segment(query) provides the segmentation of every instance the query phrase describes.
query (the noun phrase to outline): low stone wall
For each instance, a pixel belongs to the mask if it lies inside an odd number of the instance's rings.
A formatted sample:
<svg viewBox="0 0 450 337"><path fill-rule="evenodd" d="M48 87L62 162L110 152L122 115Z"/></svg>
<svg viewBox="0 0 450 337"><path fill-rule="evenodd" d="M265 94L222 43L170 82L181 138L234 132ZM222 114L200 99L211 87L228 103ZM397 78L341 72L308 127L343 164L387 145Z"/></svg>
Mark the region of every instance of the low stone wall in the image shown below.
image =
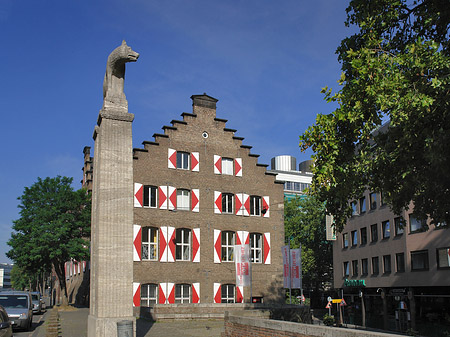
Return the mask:
<svg viewBox="0 0 450 337"><path fill-rule="evenodd" d="M263 337L269 336L292 337L312 337L316 336L325 337L397 337L402 335L386 333L375 332L364 330L357 330L345 328L338 328L315 325L289 322L276 320L248 317L236 316L226 312L224 319L224 331L221 337L236 337L240 336Z"/></svg>

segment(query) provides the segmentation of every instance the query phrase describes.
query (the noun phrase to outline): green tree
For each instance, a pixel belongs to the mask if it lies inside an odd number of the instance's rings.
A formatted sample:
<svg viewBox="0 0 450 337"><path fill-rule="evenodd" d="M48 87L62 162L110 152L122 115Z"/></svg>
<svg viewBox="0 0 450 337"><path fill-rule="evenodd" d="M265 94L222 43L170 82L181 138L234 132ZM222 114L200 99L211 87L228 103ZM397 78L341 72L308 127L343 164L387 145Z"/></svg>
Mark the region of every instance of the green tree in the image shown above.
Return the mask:
<svg viewBox="0 0 450 337"><path fill-rule="evenodd" d="M36 281L34 279L36 274L30 274L25 270L21 268L17 265L14 265L10 272L12 288L18 290L31 289L31 285Z"/></svg>
<svg viewBox="0 0 450 337"><path fill-rule="evenodd" d="M39 180L31 186L25 189L20 199L19 210L20 218L12 223L15 232L11 234L11 239L7 242L11 249L6 255L11 259L23 270L29 275L36 275L42 272L50 272L53 268L58 278L63 297L62 304L67 305L67 291L65 281L65 263L72 258L79 261L89 258L89 244L88 240L90 233L90 195L83 189L75 191L71 188L72 178L58 176L54 178L37 179Z"/></svg>
<svg viewBox="0 0 450 337"><path fill-rule="evenodd" d="M366 188L382 191L384 199L396 214L410 207L410 201L414 202L414 212L418 218L425 219L429 216L436 222L450 223L450 152L447 147L450 142L450 6L448 0L352 0L347 10L347 25L356 25L359 29L357 33L343 40L337 51L338 57L342 64L342 74L339 82L340 90L334 94L328 87L323 89L326 101L338 103L338 108L329 115L318 114L315 125L308 128L300 138L300 147L304 150L313 148L315 163L312 191L319 199L327 202L327 211L333 215L338 230L342 230L347 218L351 215L349 200L359 197ZM389 122L380 129L385 121Z"/></svg>
<svg viewBox="0 0 450 337"><path fill-rule="evenodd" d="M291 248L295 248L302 247L302 260L303 288L313 289L317 291L327 284L331 283L332 279L332 246L331 241L326 240L325 216L326 210L323 202L319 201L315 196L306 196L304 197L299 197L289 200L285 199L285 232L286 240L291 239Z"/></svg>

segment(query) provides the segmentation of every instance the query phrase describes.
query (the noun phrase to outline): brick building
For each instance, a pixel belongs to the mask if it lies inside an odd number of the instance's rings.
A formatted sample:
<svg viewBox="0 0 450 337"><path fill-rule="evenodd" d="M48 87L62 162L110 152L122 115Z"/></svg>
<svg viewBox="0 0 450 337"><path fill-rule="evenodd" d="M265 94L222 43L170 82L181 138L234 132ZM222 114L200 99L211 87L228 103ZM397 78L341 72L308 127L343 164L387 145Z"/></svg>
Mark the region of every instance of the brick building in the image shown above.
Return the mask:
<svg viewBox="0 0 450 337"><path fill-rule="evenodd" d="M254 302L283 302L281 247L284 243L283 204L283 184L275 181L275 174L267 171L267 166L257 162L259 156L250 153L251 146L241 144L244 138L235 136L235 130L226 127L226 120L216 117L216 99L204 94L192 96L193 104L193 113L182 113L182 120L171 120L172 126L163 126L164 133L153 135L155 141L143 141L143 148L133 149L134 199L134 252L133 301L135 313L139 314L139 307L149 307L155 304L190 303L203 303L208 304L250 302L250 287L235 287L234 244L249 243L252 257L252 297ZM83 185L87 187L92 183L92 161L89 148L84 148L85 161Z"/></svg>

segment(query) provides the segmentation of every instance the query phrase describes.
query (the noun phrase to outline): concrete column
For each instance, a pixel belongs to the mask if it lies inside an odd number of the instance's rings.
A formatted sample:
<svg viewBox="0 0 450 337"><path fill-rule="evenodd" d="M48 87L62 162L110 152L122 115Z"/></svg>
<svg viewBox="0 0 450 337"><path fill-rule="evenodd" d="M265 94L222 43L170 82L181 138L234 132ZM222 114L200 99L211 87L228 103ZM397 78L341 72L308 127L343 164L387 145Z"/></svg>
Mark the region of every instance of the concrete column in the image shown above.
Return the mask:
<svg viewBox="0 0 450 337"><path fill-rule="evenodd" d="M388 329L388 323L387 306L386 290L387 289L383 288L381 295L383 302L383 329L386 330Z"/></svg>
<svg viewBox="0 0 450 337"><path fill-rule="evenodd" d="M408 296L410 308L410 314L411 322L410 320L411 326L411 328L415 330L416 328L416 307L414 293L414 289L409 287Z"/></svg>

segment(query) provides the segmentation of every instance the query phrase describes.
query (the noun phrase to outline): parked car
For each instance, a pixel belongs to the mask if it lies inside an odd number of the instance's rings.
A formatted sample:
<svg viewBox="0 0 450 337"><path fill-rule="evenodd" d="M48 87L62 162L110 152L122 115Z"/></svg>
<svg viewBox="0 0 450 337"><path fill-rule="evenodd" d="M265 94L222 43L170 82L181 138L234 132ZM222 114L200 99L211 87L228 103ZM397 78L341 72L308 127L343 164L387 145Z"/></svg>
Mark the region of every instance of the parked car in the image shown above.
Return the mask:
<svg viewBox="0 0 450 337"><path fill-rule="evenodd" d="M12 325L7 313L5 309L0 305L0 337L11 337L13 336Z"/></svg>
<svg viewBox="0 0 450 337"><path fill-rule="evenodd" d="M19 328L27 330L30 330L32 325L32 319L33 315L32 308L32 301L30 292L16 291L4 291L0 293L0 305L4 307L6 311L11 322L13 328Z"/></svg>
<svg viewBox="0 0 450 337"><path fill-rule="evenodd" d="M42 310L42 305L41 296L40 292L31 292L31 296L32 300L33 308L32 307L33 314L41 314Z"/></svg>

